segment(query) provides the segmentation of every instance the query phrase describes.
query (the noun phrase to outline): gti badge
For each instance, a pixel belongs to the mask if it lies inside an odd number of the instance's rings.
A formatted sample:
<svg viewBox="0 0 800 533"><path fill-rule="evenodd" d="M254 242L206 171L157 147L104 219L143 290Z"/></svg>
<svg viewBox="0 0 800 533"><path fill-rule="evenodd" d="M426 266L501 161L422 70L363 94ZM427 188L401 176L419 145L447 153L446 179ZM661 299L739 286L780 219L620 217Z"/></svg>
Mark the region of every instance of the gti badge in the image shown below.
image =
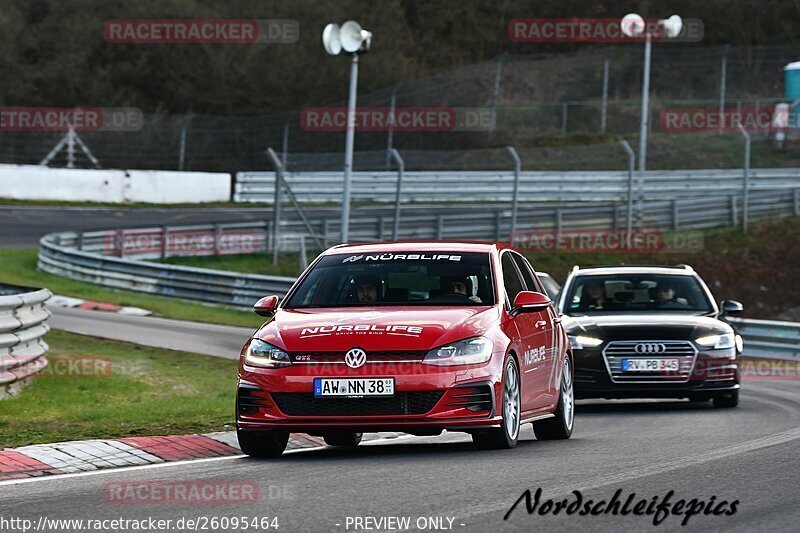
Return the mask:
<svg viewBox="0 0 800 533"><path fill-rule="evenodd" d="M366 355L365 351L359 348L353 348L346 352L345 357L345 363L351 368L356 369L362 366L366 363Z"/></svg>
<svg viewBox="0 0 800 533"><path fill-rule="evenodd" d="M666 348L665 344L659 343L639 343L634 346L634 351L638 354L661 354L665 352Z"/></svg>

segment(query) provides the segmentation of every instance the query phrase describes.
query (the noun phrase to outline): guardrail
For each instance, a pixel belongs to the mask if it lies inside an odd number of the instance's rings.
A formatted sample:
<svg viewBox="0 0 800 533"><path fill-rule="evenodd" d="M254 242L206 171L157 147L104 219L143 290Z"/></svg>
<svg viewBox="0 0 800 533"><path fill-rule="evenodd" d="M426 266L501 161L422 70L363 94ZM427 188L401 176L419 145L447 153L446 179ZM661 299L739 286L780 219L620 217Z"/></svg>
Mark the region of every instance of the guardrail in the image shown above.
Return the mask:
<svg viewBox="0 0 800 533"><path fill-rule="evenodd" d="M46 354L48 346L42 337L50 330L45 321L52 315L44 306L44 302L52 295L47 289L34 289L0 284L0 399L16 394L26 381L47 366Z"/></svg>
<svg viewBox="0 0 800 533"><path fill-rule="evenodd" d="M108 287L237 306L248 307L265 294L286 294L294 279L287 277L247 274L145 261L173 256L254 253L269 251L301 251L301 268L304 264L308 229L302 220L281 220L278 242L272 242L271 222L257 222L121 229L80 232L64 232L47 235L41 239L38 267L46 272ZM483 207L456 214L402 217L399 239L504 241L510 236L511 209L502 208L492 210ZM741 208L740 198L730 195L643 203L641 227L669 231L699 229L738 224ZM519 211L517 219L517 230L535 229L548 231L622 229L626 224L626 208L622 205L594 205L569 207L545 206ZM778 189L752 192L749 201L750 220L756 220L780 216L800 215L799 189ZM391 238L393 216L352 216L350 232L352 242L384 241ZM339 222L337 218L312 221L310 227L325 247L338 242Z"/></svg>
<svg viewBox="0 0 800 533"><path fill-rule="evenodd" d="M800 323L751 319L732 318L728 320L738 329L744 340L744 346L743 355L751 357L780 358L800 358Z"/></svg>
<svg viewBox="0 0 800 533"><path fill-rule="evenodd" d="M503 202L511 201L513 195L514 171L405 171L403 176L403 200L411 202L429 202L433 201L464 202L484 201ZM522 171L519 180L519 201L602 201L621 202L627 198L628 171ZM697 170L645 171L641 192L649 200L668 200L686 198L699 195L727 195L740 193L742 189L743 170L739 169L705 169ZM300 202L341 202L343 177L341 172L284 172L284 180L289 185ZM397 181L397 171L360 171L352 174L352 201L393 202ZM274 202L275 172L271 171L238 172L235 177L234 202ZM770 189L794 189L800 182L800 168L750 169L750 190L755 191Z"/></svg>

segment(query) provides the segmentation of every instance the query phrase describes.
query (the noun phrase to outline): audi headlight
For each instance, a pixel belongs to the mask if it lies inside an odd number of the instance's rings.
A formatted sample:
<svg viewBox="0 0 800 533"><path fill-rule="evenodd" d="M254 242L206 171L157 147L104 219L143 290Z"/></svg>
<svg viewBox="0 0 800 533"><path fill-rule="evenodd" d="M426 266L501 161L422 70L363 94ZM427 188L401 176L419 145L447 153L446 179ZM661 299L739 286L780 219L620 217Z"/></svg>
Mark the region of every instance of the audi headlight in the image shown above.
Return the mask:
<svg viewBox="0 0 800 533"><path fill-rule="evenodd" d="M734 333L726 333L724 334L711 335L698 338L694 341L698 344L705 347L709 347L715 349L722 349L731 348L736 345Z"/></svg>
<svg viewBox="0 0 800 533"><path fill-rule="evenodd" d="M461 365L485 363L490 359L493 351L493 345L492 341L484 337L474 337L449 344L432 350L427 353L423 363L426 364L446 366L451 365Z"/></svg>
<svg viewBox="0 0 800 533"><path fill-rule="evenodd" d="M569 335L568 336L572 350L581 350L585 348L591 348L596 347L602 344L603 340L593 337L577 335L579 336Z"/></svg>
<svg viewBox="0 0 800 533"><path fill-rule="evenodd" d="M245 363L250 366L254 367L269 368L277 368L291 365L289 355L284 351L266 342L257 339L253 339L246 350L245 355Z"/></svg>

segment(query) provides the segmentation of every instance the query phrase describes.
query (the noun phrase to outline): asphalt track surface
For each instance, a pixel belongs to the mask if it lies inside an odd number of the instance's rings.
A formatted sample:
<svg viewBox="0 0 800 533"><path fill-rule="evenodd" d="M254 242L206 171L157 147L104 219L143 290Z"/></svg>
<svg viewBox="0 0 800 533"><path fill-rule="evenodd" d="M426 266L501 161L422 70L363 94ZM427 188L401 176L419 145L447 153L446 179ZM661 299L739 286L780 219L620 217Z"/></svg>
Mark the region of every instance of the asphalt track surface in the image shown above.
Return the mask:
<svg viewBox="0 0 800 533"><path fill-rule="evenodd" d="M54 315L47 321L53 328L84 335L129 342L152 347L183 351L232 359L238 359L240 351L246 340L254 333L255 329L176 320L149 316L141 317L75 308L49 307Z"/></svg>
<svg viewBox="0 0 800 533"><path fill-rule="evenodd" d="M466 435L451 432L438 437L403 437L363 445L351 452L327 447L288 453L278 459L262 460L238 457L116 470L14 483L0 482L0 516L37 520L41 517L84 519L172 519L222 516L277 517L282 531L375 531L347 526L347 517L411 516L411 531L419 531L415 522L420 517L452 517L452 530L468 532L531 531L797 531L800 520L800 492L797 488L800 456L800 388L797 382L746 381L739 409L718 410L708 403L694 404L684 401L578 401L575 435L568 441L537 441L528 425L516 449L501 451L476 451ZM524 501L504 521L504 516L526 489L533 491L542 488L541 506L548 499L575 501L572 491L579 490L585 499L608 500L620 488L623 502L632 493L647 501L674 491L671 502L694 499L719 502L739 500L734 516L696 515L681 527L682 517L669 515L657 528L651 516L601 514L596 516L527 514ZM105 483L154 480L187 481L233 480L258 482L260 495L256 503L203 505L113 504L104 500Z"/></svg>

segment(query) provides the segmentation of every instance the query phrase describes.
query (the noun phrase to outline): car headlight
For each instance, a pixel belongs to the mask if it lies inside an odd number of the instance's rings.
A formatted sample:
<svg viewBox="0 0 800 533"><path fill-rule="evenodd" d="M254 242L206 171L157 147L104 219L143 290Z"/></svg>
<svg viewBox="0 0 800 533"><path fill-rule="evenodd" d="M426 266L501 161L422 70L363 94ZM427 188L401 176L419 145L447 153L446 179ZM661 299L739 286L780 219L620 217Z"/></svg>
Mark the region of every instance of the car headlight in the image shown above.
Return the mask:
<svg viewBox="0 0 800 533"><path fill-rule="evenodd" d="M585 348L591 348L596 347L602 344L603 340L593 337L577 335L579 336L569 335L568 336L570 343L572 349L577 350L581 350Z"/></svg>
<svg viewBox="0 0 800 533"><path fill-rule="evenodd" d="M490 359L493 351L493 345L492 341L484 337L475 337L455 342L432 350L427 353L423 361L424 364L439 365L445 366L450 365L461 365L485 363Z"/></svg>
<svg viewBox="0 0 800 533"><path fill-rule="evenodd" d="M288 354L284 351L266 342L257 339L253 339L246 350L245 355L245 363L250 366L254 367L269 368L275 368L289 366L292 364Z"/></svg>
<svg viewBox="0 0 800 533"><path fill-rule="evenodd" d="M726 333L724 334L711 335L698 338L694 341L698 344L705 347L710 347L714 349L720 349L731 348L736 345L734 333Z"/></svg>

